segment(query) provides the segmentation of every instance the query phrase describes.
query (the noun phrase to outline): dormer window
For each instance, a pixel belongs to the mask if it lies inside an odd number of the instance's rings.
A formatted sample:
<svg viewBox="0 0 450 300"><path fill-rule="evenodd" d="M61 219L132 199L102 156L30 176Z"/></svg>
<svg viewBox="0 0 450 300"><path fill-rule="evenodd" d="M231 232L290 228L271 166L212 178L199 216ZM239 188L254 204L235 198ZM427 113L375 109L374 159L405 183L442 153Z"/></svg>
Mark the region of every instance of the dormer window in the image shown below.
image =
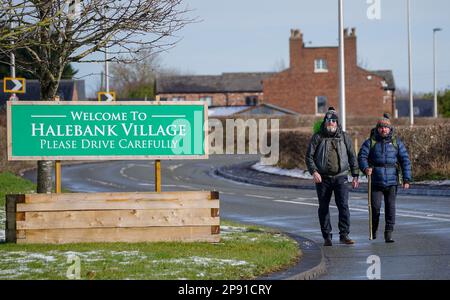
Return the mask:
<svg viewBox="0 0 450 300"><path fill-rule="evenodd" d="M314 65L314 72L317 73L324 72L328 72L328 68L327 61L324 59L316 59Z"/></svg>

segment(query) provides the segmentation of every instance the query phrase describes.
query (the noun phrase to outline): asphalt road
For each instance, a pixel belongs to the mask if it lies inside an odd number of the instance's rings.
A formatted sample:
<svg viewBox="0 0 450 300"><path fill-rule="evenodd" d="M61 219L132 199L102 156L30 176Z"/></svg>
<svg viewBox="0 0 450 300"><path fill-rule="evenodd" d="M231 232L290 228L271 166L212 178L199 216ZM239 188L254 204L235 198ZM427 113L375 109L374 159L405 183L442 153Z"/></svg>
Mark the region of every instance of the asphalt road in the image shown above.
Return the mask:
<svg viewBox="0 0 450 300"><path fill-rule="evenodd" d="M334 245L323 250L327 261L328 274L321 276L320 279L367 279L367 271L377 270L370 256L375 255L380 259L379 272L381 279L450 279L450 197L397 196L397 224L394 233L395 244L385 244L382 238L382 231L378 231L379 239L372 241L368 241L368 224L367 199L365 195L360 193L350 193L351 227L351 238L357 242L353 246L338 244L337 209L334 203L331 205ZM162 161L162 190L216 190L220 192L221 206L220 214L222 218L248 223L270 226L286 232L300 235L322 244L317 213L318 205L315 190L299 190L264 187L239 183L218 177L213 175L212 171L219 166L256 159L251 155L216 155L207 160ZM153 162L143 161L116 161L66 166L62 167L63 187L77 192L128 191L154 191L154 169ZM384 225L384 213L382 215L381 230ZM33 177L35 172L31 172L26 177Z"/></svg>

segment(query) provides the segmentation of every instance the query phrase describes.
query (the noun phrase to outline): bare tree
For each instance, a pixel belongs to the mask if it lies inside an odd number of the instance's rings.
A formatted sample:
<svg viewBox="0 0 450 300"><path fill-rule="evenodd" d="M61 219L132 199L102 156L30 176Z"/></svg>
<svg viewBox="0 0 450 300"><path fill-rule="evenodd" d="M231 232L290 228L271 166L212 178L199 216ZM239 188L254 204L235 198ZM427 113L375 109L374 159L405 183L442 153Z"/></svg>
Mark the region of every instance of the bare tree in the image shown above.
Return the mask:
<svg viewBox="0 0 450 300"><path fill-rule="evenodd" d="M154 94L153 86L157 75L161 69L161 61L157 53L150 53L146 50L138 52L137 57L139 58L136 62L127 64L119 63L115 63L111 66L112 84L114 90L116 91L119 98L133 98L142 97L153 98Z"/></svg>
<svg viewBox="0 0 450 300"><path fill-rule="evenodd" d="M188 75L192 72L183 72L174 68L169 68L163 65L162 60L158 53L152 53L146 50L140 52L136 55L138 59L132 63L124 64L119 62L112 64L111 71L112 87L116 92L119 99L124 98L140 98L153 99L155 96L155 82L157 78L171 76Z"/></svg>
<svg viewBox="0 0 450 300"><path fill-rule="evenodd" d="M68 64L72 62L97 62L105 60L100 54L107 49L109 56L108 61L132 62L136 60L135 54L143 50L155 52L175 44L174 33L193 20L187 18L187 9L182 6L182 0L29 0L1 0L2 5L0 11L0 53L9 55L20 49L25 50L25 55L16 57L16 66L33 74L41 83L41 100L53 99L56 93L63 69ZM38 182L37 192L42 193L51 192L51 178L52 162L46 161L38 161ZM9 64L9 60L2 63Z"/></svg>

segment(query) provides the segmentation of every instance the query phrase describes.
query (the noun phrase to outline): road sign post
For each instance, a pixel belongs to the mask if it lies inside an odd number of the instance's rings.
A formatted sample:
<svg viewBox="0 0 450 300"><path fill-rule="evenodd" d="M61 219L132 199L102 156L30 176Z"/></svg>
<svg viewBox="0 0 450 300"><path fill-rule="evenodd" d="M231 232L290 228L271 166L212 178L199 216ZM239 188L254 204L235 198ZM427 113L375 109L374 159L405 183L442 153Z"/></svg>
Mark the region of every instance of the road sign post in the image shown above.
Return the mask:
<svg viewBox="0 0 450 300"><path fill-rule="evenodd" d="M61 184L62 180L61 173L61 162L60 160L56 160L55 163L55 191L57 194L61 193Z"/></svg>
<svg viewBox="0 0 450 300"><path fill-rule="evenodd" d="M161 192L161 160L155 160L155 192Z"/></svg>
<svg viewBox="0 0 450 300"><path fill-rule="evenodd" d="M11 96L7 99L10 101L18 101L19 99L15 93L11 94Z"/></svg>

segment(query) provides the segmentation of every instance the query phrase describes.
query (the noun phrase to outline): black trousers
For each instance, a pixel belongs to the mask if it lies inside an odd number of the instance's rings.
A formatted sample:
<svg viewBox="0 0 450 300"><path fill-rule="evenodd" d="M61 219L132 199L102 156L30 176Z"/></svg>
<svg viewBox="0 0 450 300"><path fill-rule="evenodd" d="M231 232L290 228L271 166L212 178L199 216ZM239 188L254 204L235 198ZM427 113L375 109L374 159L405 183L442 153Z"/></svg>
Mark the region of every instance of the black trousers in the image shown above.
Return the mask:
<svg viewBox="0 0 450 300"><path fill-rule="evenodd" d="M318 215L322 234L324 238L331 238L332 228L330 220L329 206L332 194L334 191L335 202L339 212L339 219L338 226L340 235L345 235L349 234L350 222L350 213L348 203L348 197L347 176L328 177L322 176L322 183L316 185L316 189L318 197L319 203Z"/></svg>
<svg viewBox="0 0 450 300"><path fill-rule="evenodd" d="M393 231L395 223L395 202L397 191L397 186L389 186L384 188L382 187L372 186L372 200L371 204L372 210L372 226L373 232L377 231L379 223L381 206L382 199L384 198L385 208L385 231Z"/></svg>

